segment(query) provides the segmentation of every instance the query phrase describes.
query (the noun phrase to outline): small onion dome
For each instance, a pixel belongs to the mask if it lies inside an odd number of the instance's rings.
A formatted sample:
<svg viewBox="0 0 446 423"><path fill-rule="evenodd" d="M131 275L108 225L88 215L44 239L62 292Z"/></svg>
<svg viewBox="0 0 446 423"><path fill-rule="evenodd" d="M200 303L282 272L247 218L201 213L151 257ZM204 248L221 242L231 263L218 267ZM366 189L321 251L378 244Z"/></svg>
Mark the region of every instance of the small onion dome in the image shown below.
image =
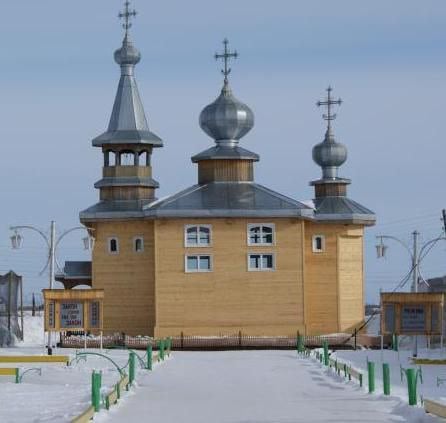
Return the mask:
<svg viewBox="0 0 446 423"><path fill-rule="evenodd" d="M344 164L347 159L347 148L343 144L336 142L330 128L326 133L325 140L321 143L317 144L313 149L312 155L315 162L321 167L326 170L331 169L335 170L343 164ZM324 173L324 176L329 176L336 177L337 171Z"/></svg>
<svg viewBox="0 0 446 423"><path fill-rule="evenodd" d="M120 65L135 65L139 63L141 59L141 55L140 53L133 44L127 34L123 41L122 47L114 52L114 57L115 61Z"/></svg>
<svg viewBox="0 0 446 423"><path fill-rule="evenodd" d="M199 123L203 131L217 142L222 141L229 141L236 142L248 133L254 127L254 115L251 109L246 105L238 100L234 97L227 81L226 80L219 97L212 103L204 108L200 115Z"/></svg>

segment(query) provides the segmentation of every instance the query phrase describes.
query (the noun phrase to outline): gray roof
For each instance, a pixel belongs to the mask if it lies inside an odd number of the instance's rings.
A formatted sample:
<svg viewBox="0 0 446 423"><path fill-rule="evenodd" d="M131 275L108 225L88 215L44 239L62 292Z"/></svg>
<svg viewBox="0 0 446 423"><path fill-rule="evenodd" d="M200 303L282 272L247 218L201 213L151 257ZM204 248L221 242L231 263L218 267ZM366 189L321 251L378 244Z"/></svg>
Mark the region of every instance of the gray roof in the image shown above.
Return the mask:
<svg viewBox="0 0 446 423"><path fill-rule="evenodd" d="M115 99L112 113L107 131L93 140L93 146L98 146L120 144L147 144L155 147L159 147L163 145L162 140L156 135L150 132L134 74L134 68L140 59L140 54L133 45L127 34L123 42L122 47L115 52L115 59L121 67L121 75Z"/></svg>
<svg viewBox="0 0 446 423"><path fill-rule="evenodd" d="M150 204L146 210L146 215L156 217L279 217L313 217L311 208L299 202L253 182L213 182L202 185L195 185L166 199Z"/></svg>
<svg viewBox="0 0 446 423"><path fill-rule="evenodd" d="M208 184L192 186L174 195L164 199L152 202L122 201L103 201L80 213L80 217L83 221L99 219L126 218L187 217L298 217L312 218L313 210L304 204L269 189L261 185L251 182L213 182Z"/></svg>
<svg viewBox="0 0 446 423"><path fill-rule="evenodd" d="M63 279L91 279L92 275L92 265L91 261L68 261L64 263L64 268L62 273L58 272L55 277L59 279L65 278Z"/></svg>
<svg viewBox="0 0 446 423"><path fill-rule="evenodd" d="M246 160L259 161L260 158L258 154L249 151L243 148L236 146L231 146L217 145L206 150L196 155L191 158L192 162L198 162L204 160L222 160L226 159L233 160Z"/></svg>
<svg viewBox="0 0 446 423"><path fill-rule="evenodd" d="M375 223L376 219L374 212L354 201L346 197L336 196L329 196L325 197L314 199L315 215L315 219L319 221L346 221L355 223L370 224L370 225Z"/></svg>
<svg viewBox="0 0 446 423"><path fill-rule="evenodd" d="M146 187L159 188L159 183L155 180L149 177L142 178L138 177L106 177L95 183L95 188L99 188L113 186L142 186Z"/></svg>

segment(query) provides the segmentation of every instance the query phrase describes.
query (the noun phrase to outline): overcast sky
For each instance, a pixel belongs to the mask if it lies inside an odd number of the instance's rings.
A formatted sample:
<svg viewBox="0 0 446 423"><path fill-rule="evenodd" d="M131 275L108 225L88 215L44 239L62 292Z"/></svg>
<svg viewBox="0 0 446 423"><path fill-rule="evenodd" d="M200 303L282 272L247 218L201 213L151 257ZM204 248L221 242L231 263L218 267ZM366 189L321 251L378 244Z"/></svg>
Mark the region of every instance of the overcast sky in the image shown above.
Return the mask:
<svg viewBox="0 0 446 423"><path fill-rule="evenodd" d="M441 211L446 205L444 187L445 167L446 29L446 2L441 0L309 1L285 0L228 0L221 2L206 0L165 0L161 2L134 0L139 13L131 34L143 57L137 68L137 78L151 130L163 138L166 146L153 152L153 173L161 185L158 196L166 196L196 182L196 169L189 158L213 143L199 128L199 112L219 94L222 76L212 56L226 36L241 55L233 67L231 82L236 96L254 109L257 124L241 145L262 155L256 167L256 182L302 201L314 195L307 182L320 177L320 170L311 160L311 148L323 139L325 123L314 103L325 95L327 84L333 84L335 94L344 100L334 127L337 139L348 147L349 158L339 175L353 179L348 195L376 212L379 224L366 232L366 281L368 301L376 301L380 289L391 290L409 269L409 256L398 244L389 244L389 255L383 262L375 259L375 235L381 233L396 235L409 243L412 229L420 230L424 242L442 233ZM0 28L0 170L1 184L0 274L12 269L25 276L25 293L38 292L47 285L47 277L37 275L45 260L44 244L35 234L25 233L24 249L12 252L9 243L9 224L33 224L47 231L51 219L56 219L60 231L78 225L78 212L97 202L98 194L92 185L100 178L102 161L100 150L91 147L91 139L106 130L120 73L112 55L122 42L122 30L116 17L124 1L113 0L41 1L16 0L2 4L2 24ZM422 266L424 278L446 274L446 243L434 247ZM59 260L84 258L80 233L68 236L60 245Z"/></svg>

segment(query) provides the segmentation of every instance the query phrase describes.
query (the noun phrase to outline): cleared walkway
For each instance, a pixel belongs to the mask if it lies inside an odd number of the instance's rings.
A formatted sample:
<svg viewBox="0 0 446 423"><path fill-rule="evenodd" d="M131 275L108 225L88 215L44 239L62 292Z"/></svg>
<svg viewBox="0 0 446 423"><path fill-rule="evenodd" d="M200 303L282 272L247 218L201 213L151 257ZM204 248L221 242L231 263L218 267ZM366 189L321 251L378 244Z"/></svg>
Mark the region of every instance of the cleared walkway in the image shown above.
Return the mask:
<svg viewBox="0 0 446 423"><path fill-rule="evenodd" d="M98 421L127 423L148 421L168 423L242 423L351 422L437 422L433 417L425 415L423 411L410 409L397 398L385 398L367 394L354 384L341 383L311 360L298 359L293 351L239 351L233 352L174 352L172 359L163 364L150 374L138 372L138 388L107 416L100 415Z"/></svg>

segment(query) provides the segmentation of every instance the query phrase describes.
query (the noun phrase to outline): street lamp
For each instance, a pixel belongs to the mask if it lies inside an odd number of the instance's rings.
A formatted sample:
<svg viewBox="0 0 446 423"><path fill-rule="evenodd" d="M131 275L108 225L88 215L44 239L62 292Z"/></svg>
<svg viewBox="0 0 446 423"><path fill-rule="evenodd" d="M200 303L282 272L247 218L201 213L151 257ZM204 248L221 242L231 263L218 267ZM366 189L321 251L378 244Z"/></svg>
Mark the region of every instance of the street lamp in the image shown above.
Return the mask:
<svg viewBox="0 0 446 423"><path fill-rule="evenodd" d="M402 245L410 255L411 263L411 268L408 276L412 274L412 281L411 292L418 292L418 283L420 278L426 283L420 272L420 264L429 251L425 252L426 248L432 246L440 240L446 240L445 236L441 236L428 241L422 245L421 249L419 249L419 232L415 230L412 234L413 238L413 244L412 249L403 241L394 236L386 235L379 235L375 237L381 241L376 246L377 258L384 258L388 248L384 243L384 239L395 241ZM418 350L416 334L415 336L413 356L416 357Z"/></svg>
<svg viewBox="0 0 446 423"><path fill-rule="evenodd" d="M14 231L13 235L10 237L11 243L13 249L20 249L24 238L20 234L19 230L30 230L38 233L44 240L48 248L48 258L46 263L40 274L42 274L49 265L49 289L53 289L53 284L55 273L55 265L61 270L56 259L56 249L62 239L70 233L78 230L87 231L87 236L83 239L84 249L87 250L92 251L94 244L94 238L91 234L92 229L81 226L72 228L64 232L56 239L56 226L55 221L51 221L50 238L42 231L30 225L14 226L10 227L10 230ZM48 333L48 355L52 355L51 336L51 330Z"/></svg>

